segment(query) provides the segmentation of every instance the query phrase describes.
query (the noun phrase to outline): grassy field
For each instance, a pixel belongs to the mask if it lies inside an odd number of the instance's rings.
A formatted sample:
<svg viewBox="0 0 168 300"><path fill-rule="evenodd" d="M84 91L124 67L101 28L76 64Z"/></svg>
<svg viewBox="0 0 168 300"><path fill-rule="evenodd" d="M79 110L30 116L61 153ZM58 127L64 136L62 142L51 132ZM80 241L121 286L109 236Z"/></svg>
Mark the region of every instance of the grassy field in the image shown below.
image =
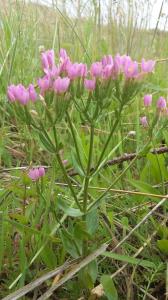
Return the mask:
<svg viewBox="0 0 168 300"><path fill-rule="evenodd" d="M168 84L168 34L166 30L159 30L159 24L153 29L149 29L150 5L146 17L138 15L138 9L150 2L126 1L129 9L125 12L123 6L109 0L108 12L111 11L103 23L103 8L100 1L89 1L78 9L77 17L70 16L66 10L53 3L53 7L25 3L20 1L0 1L0 102L0 253L0 299L8 300L19 299L68 299L75 300L90 299L129 300L168 299L168 233L167 200L168 162L167 108L163 109L156 108L158 99L161 95L167 100ZM106 82L96 79L96 89L90 93L83 89L83 81L74 81L66 94L54 96L51 92L44 98L40 96L40 100L25 106L7 100L7 87L12 84L16 85L20 83L27 87L32 82L39 94L37 79L43 76L41 65L41 54L48 49L54 49L57 64L59 60L59 52L62 47L66 50L72 61L86 63L89 67L95 61L100 61L104 55L127 54L140 63L142 58L156 60L155 71L144 76L142 80L125 80L122 74L113 80ZM29 173L31 168L45 166L45 175L38 180L31 180ZM153 98L151 106L145 108L143 98L145 94L152 94ZM139 121L142 116L147 116L148 124L144 125ZM158 13L159 19L163 18L161 9ZM167 24L167 16L164 16L165 28Z"/></svg>

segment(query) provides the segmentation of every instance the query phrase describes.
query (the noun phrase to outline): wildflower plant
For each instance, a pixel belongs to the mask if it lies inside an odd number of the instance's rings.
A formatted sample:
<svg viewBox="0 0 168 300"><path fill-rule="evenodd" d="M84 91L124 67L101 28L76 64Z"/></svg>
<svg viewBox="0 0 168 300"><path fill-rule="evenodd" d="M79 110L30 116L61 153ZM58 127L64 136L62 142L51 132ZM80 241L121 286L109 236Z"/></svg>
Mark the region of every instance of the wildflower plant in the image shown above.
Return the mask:
<svg viewBox="0 0 168 300"><path fill-rule="evenodd" d="M96 231L96 226L91 226L95 229L91 230L89 227L92 222L98 221L98 209L111 187L117 183L118 177L96 198L90 192L90 187L95 178L99 175L104 165L114 152L114 150L109 150L109 146L112 139L115 139L115 133L120 122L125 108L130 105L140 92L144 92L144 86L146 77L154 71L155 63L153 60L147 61L143 60L140 64L132 60L130 56L125 55L121 56L118 54L114 57L107 55L103 57L101 61L94 62L89 66L83 63L73 63L64 49L61 49L57 61L53 50L49 50L41 54L42 75L35 84L30 84L27 88L20 84L16 85L12 84L8 87L7 94L9 100L14 107L15 117L19 119L24 124L37 135L47 152L51 154L56 159L70 193L70 205L65 199L63 192L59 192L55 201L56 206L67 215L75 219L73 226L73 230L63 228L61 232L61 238L66 249L73 257L86 256L94 246L90 247L88 241L92 240L92 236ZM75 163L73 166L78 175L78 181L75 182L79 189L74 188L74 183L61 155L62 147L68 147L56 127L62 122L65 122L71 134ZM141 116L140 121L143 128L148 131L149 135L147 147L151 141L154 128L158 121L160 115L166 112L166 100L161 96L157 103L156 115L150 120L148 110L152 103L152 95L147 93L144 97L144 106L146 114ZM95 129L98 122L106 121L106 117L109 112L113 112L111 120L111 127L107 137L101 145L100 153L99 157L94 155L94 147L96 138ZM83 153L80 137L78 136L74 122L73 116L79 119L81 124L87 125L90 135L88 144L87 153ZM42 168L32 168L29 172L28 176L35 182L41 177L45 176L45 170ZM141 150L144 151L145 146L143 146ZM122 174L127 171L128 167Z"/></svg>

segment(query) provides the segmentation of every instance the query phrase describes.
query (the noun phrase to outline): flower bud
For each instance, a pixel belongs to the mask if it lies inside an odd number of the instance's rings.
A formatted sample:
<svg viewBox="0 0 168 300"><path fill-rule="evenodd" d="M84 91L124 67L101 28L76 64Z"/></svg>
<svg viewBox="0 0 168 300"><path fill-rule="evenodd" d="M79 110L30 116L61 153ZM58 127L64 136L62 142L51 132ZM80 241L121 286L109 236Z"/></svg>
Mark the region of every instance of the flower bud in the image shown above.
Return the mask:
<svg viewBox="0 0 168 300"><path fill-rule="evenodd" d="M152 102L152 95L150 94L148 94L144 96L144 106L147 106L145 107L151 106Z"/></svg>

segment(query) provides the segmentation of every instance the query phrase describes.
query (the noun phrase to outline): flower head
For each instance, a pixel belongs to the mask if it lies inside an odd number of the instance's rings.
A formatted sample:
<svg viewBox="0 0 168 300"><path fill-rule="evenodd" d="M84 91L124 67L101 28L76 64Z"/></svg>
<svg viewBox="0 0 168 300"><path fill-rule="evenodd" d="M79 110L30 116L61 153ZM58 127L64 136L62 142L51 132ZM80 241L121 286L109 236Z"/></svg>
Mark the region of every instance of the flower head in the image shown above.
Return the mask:
<svg viewBox="0 0 168 300"><path fill-rule="evenodd" d="M60 72L67 72L68 68L72 65L71 61L68 55L67 54L66 50L64 49L60 49L60 54L59 52L60 60Z"/></svg>
<svg viewBox="0 0 168 300"><path fill-rule="evenodd" d="M96 62L92 64L90 70L90 72L93 77L97 77L101 76L102 72L102 63L100 62Z"/></svg>
<svg viewBox="0 0 168 300"><path fill-rule="evenodd" d="M84 84L85 88L89 91L91 91L95 90L96 86L96 82L95 78L93 79L86 79L84 80Z"/></svg>
<svg viewBox="0 0 168 300"><path fill-rule="evenodd" d="M56 66L53 66L52 69L44 69L44 72L48 77L49 78L52 80L52 79L56 79L59 75L60 71L60 68Z"/></svg>
<svg viewBox="0 0 168 300"><path fill-rule="evenodd" d="M7 94L9 101L13 102L17 100L15 94L15 92L16 86L12 84L13 85L8 86L7 93Z"/></svg>
<svg viewBox="0 0 168 300"><path fill-rule="evenodd" d="M149 73L153 71L155 66L155 61L151 60L147 61L143 58L141 64L141 68L144 73Z"/></svg>
<svg viewBox="0 0 168 300"><path fill-rule="evenodd" d="M113 59L111 55L107 55L103 57L101 62L103 67L107 66L108 65L113 65Z"/></svg>
<svg viewBox="0 0 168 300"><path fill-rule="evenodd" d="M87 74L87 66L85 64L79 63L81 64L77 63L73 63L75 64L72 64L68 66L67 67L67 71L68 77L72 80L73 80L79 77L85 77Z"/></svg>
<svg viewBox="0 0 168 300"><path fill-rule="evenodd" d="M42 52L41 57L42 65L43 69L52 69L55 64L54 54L54 50L52 49L45 52Z"/></svg>
<svg viewBox="0 0 168 300"><path fill-rule="evenodd" d="M105 80L110 78L112 76L113 66L114 65L109 65L111 64L107 65L103 68L102 75L103 79L105 79Z"/></svg>
<svg viewBox="0 0 168 300"><path fill-rule="evenodd" d="M31 83L28 88L26 88L21 84L17 84L19 85L10 85L8 88L7 93L9 101L13 102L15 101L19 101L22 105L26 105L30 100L34 102L37 99L37 95L34 87Z"/></svg>
<svg viewBox="0 0 168 300"><path fill-rule="evenodd" d="M112 77L114 80L116 79L120 72L122 68L122 60L120 55L118 54L114 57L113 62Z"/></svg>
<svg viewBox="0 0 168 300"><path fill-rule="evenodd" d="M36 92L33 84L30 84L28 88L29 98L32 102L35 102L37 99L37 93Z"/></svg>
<svg viewBox="0 0 168 300"><path fill-rule="evenodd" d="M15 86L15 88L13 88L14 96L15 94L15 99L19 101L21 104L26 105L28 103L29 99L29 93L27 89L21 84L17 84L19 85Z"/></svg>
<svg viewBox="0 0 168 300"><path fill-rule="evenodd" d="M128 60L125 62L124 69L124 73L127 79L131 78L135 78L138 74L138 63L135 61Z"/></svg>
<svg viewBox="0 0 168 300"><path fill-rule="evenodd" d="M148 117L144 116L140 118L140 122L141 124L144 128L148 127L148 123L147 118Z"/></svg>
<svg viewBox="0 0 168 300"><path fill-rule="evenodd" d="M164 97L160 97L157 102L157 108L160 110L165 110L167 105L166 101Z"/></svg>
<svg viewBox="0 0 168 300"><path fill-rule="evenodd" d="M54 91L58 94L62 94L66 92L68 90L70 83L70 79L68 77L64 77L64 78L59 77L54 81L53 86Z"/></svg>
<svg viewBox="0 0 168 300"><path fill-rule="evenodd" d="M38 167L40 168L36 168L30 169L30 170L28 174L29 178L33 180L33 181L37 181L39 178L44 176L45 174L45 169L42 167Z"/></svg>
<svg viewBox="0 0 168 300"><path fill-rule="evenodd" d="M40 89L40 94L44 96L45 92L48 90L49 90L51 83L50 77L46 75L42 78L39 78L38 81L38 85Z"/></svg>
<svg viewBox="0 0 168 300"><path fill-rule="evenodd" d="M86 77L87 75L87 65L82 63L80 63L79 66L79 71L78 69L79 75L81 78L83 77Z"/></svg>
<svg viewBox="0 0 168 300"><path fill-rule="evenodd" d="M59 55L61 60L65 60L67 57L68 59L68 57L67 53L65 49L61 48L60 51Z"/></svg>
<svg viewBox="0 0 168 300"><path fill-rule="evenodd" d="M148 94L144 96L144 106L147 106L145 107L151 106L152 102L152 95L150 94Z"/></svg>

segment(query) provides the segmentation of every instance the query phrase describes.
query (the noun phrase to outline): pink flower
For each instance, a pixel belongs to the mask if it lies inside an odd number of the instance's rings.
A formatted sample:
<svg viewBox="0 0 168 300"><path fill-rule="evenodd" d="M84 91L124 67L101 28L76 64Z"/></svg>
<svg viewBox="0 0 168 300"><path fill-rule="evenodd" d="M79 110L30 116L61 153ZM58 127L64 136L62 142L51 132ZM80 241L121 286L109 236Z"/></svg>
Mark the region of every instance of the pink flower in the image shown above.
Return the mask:
<svg viewBox="0 0 168 300"><path fill-rule="evenodd" d="M102 72L102 63L100 62L96 62L92 64L90 70L90 72L93 77L97 77L101 76Z"/></svg>
<svg viewBox="0 0 168 300"><path fill-rule="evenodd" d="M64 93L68 90L70 83L70 79L68 77L64 77L64 78L59 77L54 81L53 85L54 91L59 94L63 94Z"/></svg>
<svg viewBox="0 0 168 300"><path fill-rule="evenodd" d="M148 94L144 96L144 106L147 106L145 107L151 106L152 102L152 95L150 94Z"/></svg>
<svg viewBox="0 0 168 300"><path fill-rule="evenodd" d="M128 61L126 63L125 61L124 69L124 73L127 79L132 78L133 78L137 77L138 73L138 63L135 61L126 60Z"/></svg>
<svg viewBox="0 0 168 300"><path fill-rule="evenodd" d="M68 69L72 64L68 55L67 54L66 50L64 49L60 49L60 55L59 53L60 57L60 72L67 72Z"/></svg>
<svg viewBox="0 0 168 300"><path fill-rule="evenodd" d="M87 75L87 65L82 63L80 63L79 66L79 76L82 77L86 77Z"/></svg>
<svg viewBox="0 0 168 300"><path fill-rule="evenodd" d="M50 77L46 75L47 76L42 77L44 78L39 78L38 81L38 85L40 89L40 94L44 96L45 93L48 89L49 91L50 85Z"/></svg>
<svg viewBox="0 0 168 300"><path fill-rule="evenodd" d="M68 164L68 160L66 159L62 161L64 165L67 165Z"/></svg>
<svg viewBox="0 0 168 300"><path fill-rule="evenodd" d="M28 174L29 178L33 180L34 181L38 180L39 178L44 176L45 174L45 169L42 167L38 168L36 168L30 169L30 170Z"/></svg>
<svg viewBox="0 0 168 300"><path fill-rule="evenodd" d="M7 92L8 98L11 102L18 101L22 104L25 105L30 101L28 100L32 100L33 102L37 99L37 95L33 85L31 83L28 88L27 90L22 84L17 84L19 85L10 85L8 88Z"/></svg>
<svg viewBox="0 0 168 300"><path fill-rule="evenodd" d="M114 80L116 79L122 68L122 58L118 53L114 58L113 62L112 77Z"/></svg>
<svg viewBox="0 0 168 300"><path fill-rule="evenodd" d="M85 77L87 74L87 66L85 64L79 63L81 64L77 63L73 63L75 64L72 64L67 67L67 71L68 77L72 80L73 80L79 77Z"/></svg>
<svg viewBox="0 0 168 300"><path fill-rule="evenodd" d="M16 100L18 100L21 104L26 105L28 103L29 99L29 93L27 89L21 84L17 84L19 85L15 86L14 92Z"/></svg>
<svg viewBox="0 0 168 300"><path fill-rule="evenodd" d="M166 102L165 98L161 97L160 97L157 102L157 108L160 110L165 110L167 105Z"/></svg>
<svg viewBox="0 0 168 300"><path fill-rule="evenodd" d="M9 101L13 102L17 100L15 96L15 87L16 89L15 85L11 84L13 85L8 86L7 93L7 94Z"/></svg>
<svg viewBox="0 0 168 300"><path fill-rule="evenodd" d="M37 99L37 93L36 92L33 84L30 84L28 88L29 98L32 102L35 102Z"/></svg>
<svg viewBox="0 0 168 300"><path fill-rule="evenodd" d="M113 65L113 59L111 55L108 55L103 57L101 63L102 61L102 66L105 67L108 65Z"/></svg>
<svg viewBox="0 0 168 300"><path fill-rule="evenodd" d="M141 64L141 68L144 73L149 73L153 71L155 66L155 61L151 60L147 61L143 58Z"/></svg>
<svg viewBox="0 0 168 300"><path fill-rule="evenodd" d="M112 76L113 66L114 65L109 65L111 64L107 65L106 65L103 70L102 73L103 80L104 78L105 80L110 78Z"/></svg>
<svg viewBox="0 0 168 300"><path fill-rule="evenodd" d="M60 68L54 65L52 68L53 69L44 69L44 73L51 79L54 79L59 76L60 70Z"/></svg>
<svg viewBox="0 0 168 300"><path fill-rule="evenodd" d="M124 55L122 56L121 57L121 68L123 72L125 67L126 66L130 63L133 61L132 60L130 56Z"/></svg>
<svg viewBox="0 0 168 300"><path fill-rule="evenodd" d="M41 177L45 175L45 171L44 167L39 167L38 171L39 173L39 177Z"/></svg>
<svg viewBox="0 0 168 300"><path fill-rule="evenodd" d="M49 50L45 52L44 51L41 55L41 58L43 69L52 69L55 64L54 54L54 50L52 49L50 50Z"/></svg>
<svg viewBox="0 0 168 300"><path fill-rule="evenodd" d="M141 124L144 128L148 127L148 123L147 118L148 117L144 116L140 118L140 122Z"/></svg>
<svg viewBox="0 0 168 300"><path fill-rule="evenodd" d="M88 91L92 91L95 90L96 86L96 82L95 78L90 80L89 79L85 79L84 81L84 85L85 87Z"/></svg>
<svg viewBox="0 0 168 300"><path fill-rule="evenodd" d="M59 56L60 54L60 59L65 60L67 57L68 59L68 57L67 53L65 49L61 48L60 51Z"/></svg>
<svg viewBox="0 0 168 300"><path fill-rule="evenodd" d="M68 69L72 64L69 57L68 56L65 60L61 60L60 68L60 72L67 72Z"/></svg>
<svg viewBox="0 0 168 300"><path fill-rule="evenodd" d="M69 65L67 69L67 73L69 78L72 80L73 80L80 76L79 73L79 64L78 63L74 63L74 64Z"/></svg>

